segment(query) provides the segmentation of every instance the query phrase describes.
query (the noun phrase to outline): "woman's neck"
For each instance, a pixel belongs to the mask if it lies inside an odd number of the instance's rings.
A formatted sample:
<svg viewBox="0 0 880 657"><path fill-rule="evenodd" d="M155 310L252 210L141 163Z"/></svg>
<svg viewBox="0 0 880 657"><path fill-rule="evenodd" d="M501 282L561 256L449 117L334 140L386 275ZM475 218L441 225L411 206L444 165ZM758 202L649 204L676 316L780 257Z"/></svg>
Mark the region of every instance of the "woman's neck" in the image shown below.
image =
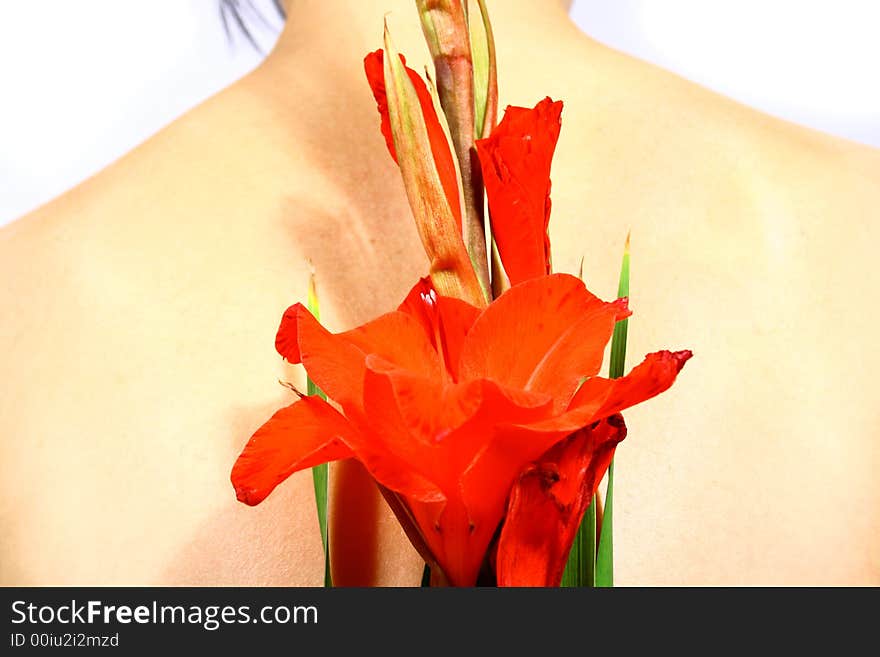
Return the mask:
<svg viewBox="0 0 880 657"><path fill-rule="evenodd" d="M429 61L421 30L415 0L355 0L328 2L309 0L286 0L287 21L274 49L267 59L268 66L298 70L304 67L333 74L352 70L360 77L360 63L366 53L382 46L383 21L387 20L398 48L419 71ZM564 24L575 29L568 17L567 9L571 3L565 0L505 0L487 3L500 48L506 43L531 43L544 32ZM477 11L476 2L471 0L472 11Z"/></svg>

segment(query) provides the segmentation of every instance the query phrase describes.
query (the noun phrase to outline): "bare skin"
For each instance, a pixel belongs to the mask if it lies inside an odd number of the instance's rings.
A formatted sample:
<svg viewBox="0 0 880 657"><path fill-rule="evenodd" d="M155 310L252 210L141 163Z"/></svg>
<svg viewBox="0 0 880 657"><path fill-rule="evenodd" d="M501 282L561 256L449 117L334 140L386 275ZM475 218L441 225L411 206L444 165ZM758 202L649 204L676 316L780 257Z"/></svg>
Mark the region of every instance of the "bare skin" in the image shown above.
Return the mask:
<svg viewBox="0 0 880 657"><path fill-rule="evenodd" d="M325 324L338 331L393 307L427 267L397 172L385 149L360 60L380 43L382 17L388 10L397 45L416 65L426 62L418 21L410 0L362 0L346 3L296 2L277 48L257 71L189 113L96 177L0 232L0 370L1 376L0 584L321 584L322 562L309 473L294 476L256 509L237 504L227 475L246 438L291 395L275 381L303 376L282 363L271 346L282 310L305 295L309 258L317 271ZM618 584L880 584L880 385L880 356L867 339L880 323L873 246L880 241L880 152L771 119L593 42L569 23L563 7L540 0L511 0L491 6L499 51L502 104L532 105L546 95L564 100L563 131L553 168L552 238L556 271L575 272L582 255L587 286L602 297L613 297L624 235L632 228L634 263L629 365L660 348L690 348L696 353L671 392L626 413L630 434L618 451L615 509ZM339 584L417 584L422 564L359 467L348 462L334 468L335 575Z"/></svg>

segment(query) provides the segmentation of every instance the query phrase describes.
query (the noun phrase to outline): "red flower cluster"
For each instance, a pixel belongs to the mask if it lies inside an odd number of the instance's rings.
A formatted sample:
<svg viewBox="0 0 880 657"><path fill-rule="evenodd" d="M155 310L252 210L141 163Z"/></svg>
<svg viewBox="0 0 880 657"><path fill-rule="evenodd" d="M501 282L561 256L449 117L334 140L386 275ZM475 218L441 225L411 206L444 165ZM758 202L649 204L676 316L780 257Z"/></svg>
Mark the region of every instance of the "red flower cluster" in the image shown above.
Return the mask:
<svg viewBox="0 0 880 657"><path fill-rule="evenodd" d="M398 309L350 331L332 335L299 303L285 311L276 339L276 350L291 363L302 363L310 377L340 409L317 397L305 397L280 410L253 435L231 471L239 500L256 505L291 473L331 460L356 457L382 487L415 546L451 585L472 586L488 557L500 585L558 585L575 532L625 430L620 411L666 390L691 355L690 351L652 353L626 377L613 380L597 376L616 322L630 315L625 299L605 303L590 293L577 277L551 273L547 223L549 218L550 164L560 129L561 103L545 99L533 109L510 108L489 138L476 142L495 236L511 288L486 306L440 294L428 278L418 282ZM458 189L448 145L425 86L417 74L408 71L421 102L431 145L451 207L458 207ZM364 64L382 116L382 129L393 157L396 152L389 125L382 71L382 52L370 54Z"/></svg>

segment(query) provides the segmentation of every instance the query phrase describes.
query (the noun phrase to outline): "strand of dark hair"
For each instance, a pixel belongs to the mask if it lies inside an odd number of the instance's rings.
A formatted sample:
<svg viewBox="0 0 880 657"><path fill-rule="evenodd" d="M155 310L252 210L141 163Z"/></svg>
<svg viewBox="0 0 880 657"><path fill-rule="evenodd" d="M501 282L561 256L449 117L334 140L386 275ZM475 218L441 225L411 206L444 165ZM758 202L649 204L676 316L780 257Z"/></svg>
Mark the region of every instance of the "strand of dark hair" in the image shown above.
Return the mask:
<svg viewBox="0 0 880 657"><path fill-rule="evenodd" d="M233 36L230 22L234 23L237 29L258 52L264 53L248 24L246 16L251 16L270 29L274 27L254 5L252 0L220 0L219 7L220 16L227 39L233 41ZM286 18L282 0L271 0L278 15L282 20Z"/></svg>

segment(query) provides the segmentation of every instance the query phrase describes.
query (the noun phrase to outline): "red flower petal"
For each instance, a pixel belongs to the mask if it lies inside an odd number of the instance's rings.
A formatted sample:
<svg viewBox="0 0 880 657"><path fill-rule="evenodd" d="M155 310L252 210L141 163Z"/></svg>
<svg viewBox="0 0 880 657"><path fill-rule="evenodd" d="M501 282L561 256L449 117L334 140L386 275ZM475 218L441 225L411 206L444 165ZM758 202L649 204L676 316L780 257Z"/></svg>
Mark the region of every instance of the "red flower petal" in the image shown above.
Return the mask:
<svg viewBox="0 0 880 657"><path fill-rule="evenodd" d="M487 506L493 504L491 492L509 487L508 471L512 464L533 461L555 444L570 434L663 392L671 386L680 370L691 355L690 351L674 352L665 351L651 354L626 377L612 380L596 377L586 381L572 400L569 410L559 415L529 423L520 423L500 430L480 458L462 479L462 494L469 507L487 515L495 512Z"/></svg>
<svg viewBox="0 0 880 657"><path fill-rule="evenodd" d="M460 232L462 227L462 221L459 196L458 177L448 139L439 121L431 95L419 74L411 68L406 67L408 75L417 93L428 132L428 136L435 162L445 193L456 219ZM363 61L367 79L373 93L381 119L381 130L389 151L396 164L397 160L388 110L384 76L384 51L380 49L368 54ZM405 65L405 57L401 54L401 61Z"/></svg>
<svg viewBox="0 0 880 657"><path fill-rule="evenodd" d="M439 378L441 373L439 356L418 320L402 312L390 312L359 327L343 333L338 336L356 346L366 355L376 355L400 368L428 377Z"/></svg>
<svg viewBox="0 0 880 657"><path fill-rule="evenodd" d="M648 354L643 362L632 370L629 375L616 379L594 377L586 381L574 396L568 410L560 415L526 425L511 426L507 440L551 440L554 435L559 439L584 427L636 405L667 390L674 382L678 374L692 354L689 350L676 352L662 351Z"/></svg>
<svg viewBox="0 0 880 657"><path fill-rule="evenodd" d="M296 304L285 312L276 339L276 349L292 363L303 362L310 377L323 392L346 409L360 407L363 389L363 363L365 356L361 350L343 337L332 334L324 328L302 304Z"/></svg>
<svg viewBox="0 0 880 657"><path fill-rule="evenodd" d="M499 422L530 422L546 416L551 412L548 397L541 395L504 391L492 382L483 380L459 384L444 384L393 367L372 356L368 360L364 405L373 441L400 459L404 468L436 484L447 499L448 505L410 503L410 508L426 543L451 582L460 585L472 585L487 547L501 519L509 486L527 461L513 456L504 465L508 484L488 491L488 500L472 508L462 498L460 484L462 474L485 453L485 448L492 440Z"/></svg>
<svg viewBox="0 0 880 657"><path fill-rule="evenodd" d="M295 472L326 462L354 456L366 466L374 476L388 487L412 498L426 502L441 502L444 498L436 486L414 473L398 458L377 446L376 441L366 438L344 417L319 397L310 395L278 411L251 437L233 467L231 479L239 500L249 505L256 505L268 496L276 486Z"/></svg>
<svg viewBox="0 0 880 657"><path fill-rule="evenodd" d="M375 356L368 356L364 390L364 406L370 429L374 430L378 441L448 493L459 494L459 478L484 451L486 446L492 439L498 424L535 422L551 414L550 399L545 395L502 389L494 382L482 380L456 384L418 375L395 366ZM517 471L526 461L518 463Z"/></svg>
<svg viewBox="0 0 880 657"><path fill-rule="evenodd" d="M257 505L280 483L295 472L325 462L349 457L353 454L344 441L355 431L348 421L319 397L306 397L278 411L251 437L232 469L231 478L238 500L250 505Z"/></svg>
<svg viewBox="0 0 880 657"><path fill-rule="evenodd" d="M499 539L496 561L497 582L499 586L558 586L575 536L583 516L614 455L615 447L627 434L622 417L617 415L574 434L548 451L538 462L525 470L512 488L508 510Z"/></svg>
<svg viewBox="0 0 880 657"><path fill-rule="evenodd" d="M581 319L571 325L567 332L561 335L548 351L530 378L527 388L548 393L554 397L557 411L562 412L568 405L572 395L577 386L584 377L595 375L601 367L605 348L619 319L629 316L630 312L627 307L627 298L608 303L595 299L589 308L584 311Z"/></svg>
<svg viewBox="0 0 880 657"><path fill-rule="evenodd" d="M476 148L480 161L489 204L492 231L506 272L512 285L550 272L550 246L547 231L550 213L550 180L551 162L560 131L561 102L545 98L533 108L508 107L502 120L487 139L476 140Z"/></svg>
<svg viewBox="0 0 880 657"><path fill-rule="evenodd" d="M531 280L511 288L485 310L472 327L464 341L459 369L461 378L489 378L505 387L544 392L555 397L557 411L563 411L583 378L596 374L601 365L605 346L612 334L615 321L629 315L625 301L606 303L589 293L580 279L564 274L556 274Z"/></svg>
<svg viewBox="0 0 880 657"><path fill-rule="evenodd" d="M405 461L408 466L435 483L446 492L454 491L456 478L453 465L443 458L442 441L472 415L481 402L479 398L465 395L459 386L445 385L439 380L422 377L395 367L371 355L368 359L368 366L365 378L365 392L364 407L377 440L391 452Z"/></svg>
<svg viewBox="0 0 880 657"><path fill-rule="evenodd" d="M355 329L339 334L333 334L326 330L302 304L296 304L285 311L276 339L276 349L292 363L303 363L309 375L322 391L350 412L361 408L363 395L364 360L368 354L376 354L398 366L429 376L437 376L440 371L440 361L421 325L416 319L402 312L389 313Z"/></svg>
<svg viewBox="0 0 880 657"><path fill-rule="evenodd" d="M397 163L397 158L393 140L387 103L384 79L384 52L381 48L368 54L364 60L365 73L377 104L381 122L380 126L381 132L385 139L386 145L393 160Z"/></svg>
<svg viewBox="0 0 880 657"><path fill-rule="evenodd" d="M555 417L514 426L501 426L461 478L461 493L464 503L472 514L479 517L495 517L500 518L503 514L508 492L516 477L528 463L533 462L554 445L585 425L571 427L574 423L569 421L565 427L559 427Z"/></svg>
<svg viewBox="0 0 880 657"><path fill-rule="evenodd" d="M291 306L284 312L275 340L275 347L277 352L290 363L297 364L301 362L301 357L299 349L298 334L298 321L299 313L304 307L300 302Z"/></svg>
<svg viewBox="0 0 880 657"><path fill-rule="evenodd" d="M411 465L389 451L379 438L378 433L370 428L365 432L361 432L350 445L355 456L368 471L375 480L392 491L399 493L408 499L427 504L442 504L446 499L442 491L431 481L414 470Z"/></svg>
<svg viewBox="0 0 880 657"><path fill-rule="evenodd" d="M576 422L582 422L585 417L587 423L612 415L660 394L670 387L685 364L693 355L690 350L672 352L664 350L646 355L644 361L632 370L629 375L618 379L592 378L586 381L573 398L569 410L561 419L568 417Z"/></svg>
<svg viewBox="0 0 880 657"><path fill-rule="evenodd" d="M480 310L469 304L456 298L439 296L428 278L422 278L411 291L398 309L418 319L435 349L443 356L447 369L454 380L458 380L458 365L465 336L480 314Z"/></svg>

